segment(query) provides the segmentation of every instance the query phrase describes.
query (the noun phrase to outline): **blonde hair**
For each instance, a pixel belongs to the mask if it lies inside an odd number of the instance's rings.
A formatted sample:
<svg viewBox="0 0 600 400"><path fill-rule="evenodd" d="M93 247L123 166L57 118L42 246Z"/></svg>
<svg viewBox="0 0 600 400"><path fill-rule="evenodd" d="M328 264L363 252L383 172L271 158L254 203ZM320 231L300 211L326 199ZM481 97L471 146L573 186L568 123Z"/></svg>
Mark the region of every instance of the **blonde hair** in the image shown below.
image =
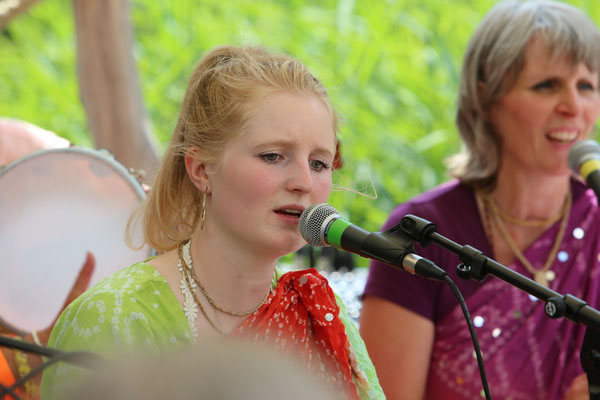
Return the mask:
<svg viewBox="0 0 600 400"><path fill-rule="evenodd" d="M459 91L456 121L463 143L462 152L446 160L450 174L466 183L476 186L489 188L494 185L499 164L500 152L500 140L489 123L485 119L485 115L496 100L511 89L524 66L526 47L534 36L540 36L544 40L553 59L565 57L574 66L582 62L593 72L600 72L600 34L596 25L580 10L567 4L545 0L529 1L504 1L493 7L479 24L468 46L463 63Z"/></svg>
<svg viewBox="0 0 600 400"><path fill-rule="evenodd" d="M201 59L190 79L175 130L161 162L154 184L140 210L132 215L127 226L127 240L131 246L133 227L141 219L145 242L157 251L162 252L176 248L179 243L191 236L198 222L202 205L202 195L188 177L184 161L186 153L193 148L195 158L208 164L217 164L227 143L239 134L258 101L276 92L286 92L301 95L313 95L321 99L331 113L334 136L338 129L338 118L330 102L325 88L302 63L286 55L272 53L261 47L222 46L212 50Z"/></svg>

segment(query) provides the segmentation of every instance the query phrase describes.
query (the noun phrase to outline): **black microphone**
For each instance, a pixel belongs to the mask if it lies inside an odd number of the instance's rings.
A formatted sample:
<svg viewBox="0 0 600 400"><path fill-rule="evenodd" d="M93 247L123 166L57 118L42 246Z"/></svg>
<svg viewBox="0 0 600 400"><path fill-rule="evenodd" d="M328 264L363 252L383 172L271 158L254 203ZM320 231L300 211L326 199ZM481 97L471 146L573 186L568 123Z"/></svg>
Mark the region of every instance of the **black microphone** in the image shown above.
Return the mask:
<svg viewBox="0 0 600 400"><path fill-rule="evenodd" d="M590 187L595 193L598 199L600 199L600 146L595 140L586 140L575 143L570 150L568 156L568 165L573 172L580 175L585 181L588 187Z"/></svg>
<svg viewBox="0 0 600 400"><path fill-rule="evenodd" d="M308 244L315 247L331 246L357 254L363 257L374 259L384 263L430 279L442 280L446 276L446 272L427 259L414 254L413 240L401 232L398 228L399 224L384 232L369 232L343 219L335 208L328 204L323 203L310 206L304 210L300 218L299 227L301 235Z"/></svg>

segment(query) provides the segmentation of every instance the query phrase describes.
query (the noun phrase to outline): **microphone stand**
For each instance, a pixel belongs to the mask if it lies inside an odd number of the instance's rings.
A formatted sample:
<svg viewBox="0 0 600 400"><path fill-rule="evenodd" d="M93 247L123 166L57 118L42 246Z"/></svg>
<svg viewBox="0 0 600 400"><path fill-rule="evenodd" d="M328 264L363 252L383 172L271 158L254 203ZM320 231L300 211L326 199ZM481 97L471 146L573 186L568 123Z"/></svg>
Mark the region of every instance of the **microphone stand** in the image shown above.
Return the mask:
<svg viewBox="0 0 600 400"><path fill-rule="evenodd" d="M34 344L29 342L23 341L0 335L0 347L5 347L22 351L42 356L50 357L62 354L62 352L58 350Z"/></svg>
<svg viewBox="0 0 600 400"><path fill-rule="evenodd" d="M429 221L409 214L403 217L399 225L400 230L423 246L427 246L432 242L456 254L462 262L457 268L457 273L460 278L481 281L488 273L508 283L545 302L544 312L551 318L558 318L565 317L577 323L586 325L586 331L580 355L581 364L587 376L591 400L600 400L600 312L590 306L584 301L570 294L562 295L522 275L486 256L480 251L468 245L462 246L437 233L437 226Z"/></svg>
<svg viewBox="0 0 600 400"><path fill-rule="evenodd" d="M42 346L32 343L0 335L0 347L4 347L38 355L44 357L50 357L47 361L32 370L10 387L5 387L0 384L0 399L4 398L5 394L17 399L19 398L13 390L22 385L29 379L40 373L49 366L60 361L68 362L78 366L90 369L102 365L104 359L97 354L85 351L63 352L53 348Z"/></svg>

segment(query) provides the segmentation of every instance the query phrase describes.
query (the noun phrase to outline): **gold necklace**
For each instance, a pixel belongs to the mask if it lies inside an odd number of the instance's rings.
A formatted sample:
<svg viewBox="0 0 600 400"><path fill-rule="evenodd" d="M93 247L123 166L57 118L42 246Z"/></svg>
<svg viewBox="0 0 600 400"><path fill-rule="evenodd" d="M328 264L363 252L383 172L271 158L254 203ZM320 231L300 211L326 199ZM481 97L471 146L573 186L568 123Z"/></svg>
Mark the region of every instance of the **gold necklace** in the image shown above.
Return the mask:
<svg viewBox="0 0 600 400"><path fill-rule="evenodd" d="M492 206L495 210L502 218L503 220L512 224L523 226L532 227L545 227L551 225L555 223L563 217L564 207L561 207L558 213L551 217L546 219L523 219L516 217L511 216L498 206L493 197L487 196Z"/></svg>
<svg viewBox="0 0 600 400"><path fill-rule="evenodd" d="M504 239L509 246L514 255L533 276L536 282L548 288L548 278L546 273L553 263L565 233L572 203L572 196L570 191L569 191L559 215L562 219L556 238L548 257L542 269L536 270L530 262L525 257L516 245L507 230L503 222L497 206L489 194L477 193L481 196L485 206L484 210L488 224L488 228L491 241L493 247L491 224L488 215L487 210L488 205L495 217L495 221Z"/></svg>
<svg viewBox="0 0 600 400"><path fill-rule="evenodd" d="M187 285L196 303L199 307L202 313L206 319L210 324L219 334L224 335L225 334L208 315L202 304L197 297L194 289L192 286L188 275L189 271L184 268L183 273ZM182 265L185 263L180 253L180 261Z"/></svg>
<svg viewBox="0 0 600 400"><path fill-rule="evenodd" d="M265 296L259 304L250 310L243 312L237 312L228 310L223 308L216 304L214 300L210 297L208 293L197 277L194 270L191 265L186 262L182 252L183 246L183 242L179 247L179 257L184 268L191 276L206 298L211 305L213 307L219 311L232 316L247 316L253 313L257 310L264 304L268 297L271 292L271 289L267 292Z"/></svg>
<svg viewBox="0 0 600 400"><path fill-rule="evenodd" d="M483 213L482 224L484 229L484 233L487 237L489 241L491 247L493 252L493 239L494 239L490 217L489 207L488 203L484 199L484 194L479 191L475 192L476 201L478 205L481 209Z"/></svg>

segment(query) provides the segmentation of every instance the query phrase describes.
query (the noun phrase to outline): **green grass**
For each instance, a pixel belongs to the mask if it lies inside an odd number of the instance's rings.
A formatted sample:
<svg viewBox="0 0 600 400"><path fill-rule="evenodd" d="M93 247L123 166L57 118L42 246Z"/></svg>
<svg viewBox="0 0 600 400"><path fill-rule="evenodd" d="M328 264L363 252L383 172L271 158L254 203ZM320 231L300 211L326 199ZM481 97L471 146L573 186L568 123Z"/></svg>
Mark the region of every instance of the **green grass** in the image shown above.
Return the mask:
<svg viewBox="0 0 600 400"><path fill-rule="evenodd" d="M370 230L377 230L395 205L448 179L443 166L443 159L458 150L459 143L454 121L455 101L461 57L469 37L482 16L495 2L491 0L319 0L308 1L292 0L189 0L171 1L131 0L131 18L135 35L134 49L144 100L159 142L164 146L170 137L189 75L195 64L205 51L219 44L258 44L293 55L306 63L327 86L338 110L344 118L341 138L345 166L335 176L335 183L349 187L367 187L373 182L379 196L377 200L342 191L333 193L330 201L352 221ZM24 119L51 130L82 146L93 146L79 98L76 72L74 26L71 2L66 0L45 0L6 26L0 38L0 115ZM600 2L596 0L571 0L595 20L600 22Z"/></svg>

